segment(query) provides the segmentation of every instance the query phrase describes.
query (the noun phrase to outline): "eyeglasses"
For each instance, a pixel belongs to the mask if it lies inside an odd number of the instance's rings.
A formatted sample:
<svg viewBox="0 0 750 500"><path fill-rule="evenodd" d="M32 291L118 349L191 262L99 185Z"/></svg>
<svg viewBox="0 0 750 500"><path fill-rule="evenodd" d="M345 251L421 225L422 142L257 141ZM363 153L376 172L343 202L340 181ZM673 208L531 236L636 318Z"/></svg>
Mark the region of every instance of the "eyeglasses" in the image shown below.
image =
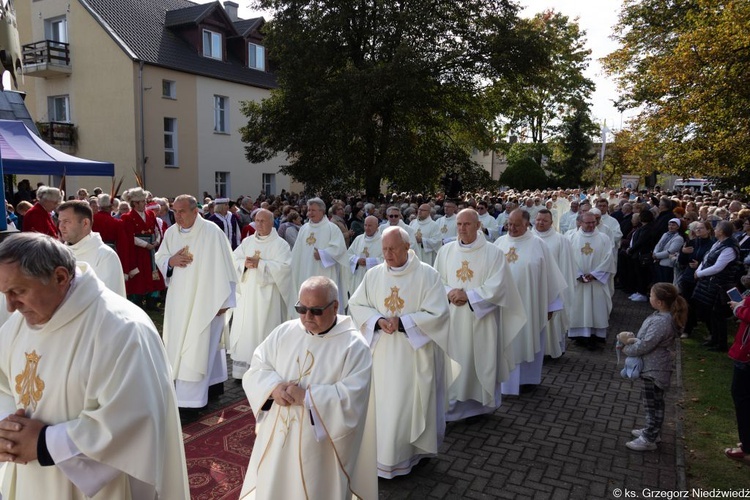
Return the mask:
<svg viewBox="0 0 750 500"><path fill-rule="evenodd" d="M400 215L396 214L390 214L386 217L391 218L400 218Z"/></svg>
<svg viewBox="0 0 750 500"><path fill-rule="evenodd" d="M315 316L321 316L327 308L336 302L335 300L323 307L317 307L309 308L300 304L299 301L295 304L294 308L297 313L301 315L306 315L308 311Z"/></svg>

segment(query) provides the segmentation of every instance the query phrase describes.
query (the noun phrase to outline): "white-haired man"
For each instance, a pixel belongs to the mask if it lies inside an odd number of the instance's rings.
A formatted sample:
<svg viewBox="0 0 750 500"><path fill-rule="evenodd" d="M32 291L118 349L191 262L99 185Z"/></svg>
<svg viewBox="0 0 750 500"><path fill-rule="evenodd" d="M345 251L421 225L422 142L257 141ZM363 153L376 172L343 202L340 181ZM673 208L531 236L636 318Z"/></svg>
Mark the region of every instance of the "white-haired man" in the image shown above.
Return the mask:
<svg viewBox="0 0 750 500"><path fill-rule="evenodd" d="M273 226L273 214L268 210L260 208L255 215L256 231L252 236L245 238L234 252L235 265L240 275L237 306L234 311L230 335L229 350L232 360L232 377L240 380L249 367L255 350L271 331L286 319L288 307L286 303L291 295L291 251L287 242L279 237Z"/></svg>
<svg viewBox="0 0 750 500"><path fill-rule="evenodd" d="M377 497L377 487L374 409L369 400L371 379L372 357L368 346L350 317L336 314L339 294L335 283L326 277L311 277L302 284L294 308L298 318L284 323L275 329L255 352L250 369L243 378L243 386L257 421L257 434L241 494L261 499L328 498L354 498L373 499Z"/></svg>
<svg viewBox="0 0 750 500"><path fill-rule="evenodd" d="M410 250L408 233L398 226L385 229L382 238L384 262L367 272L362 283L349 300L349 305L352 318L371 347L373 355L373 373L378 443L378 476L388 478L408 474L421 458L436 455L445 433L446 390L451 381L446 374L447 355L449 324L448 302L438 272L419 260L414 252Z"/></svg>
<svg viewBox="0 0 750 500"><path fill-rule="evenodd" d="M346 303L346 298L342 295L346 287L342 286L342 276L340 264L346 257L346 246L342 232L336 225L326 218L326 206L321 198L312 198L307 201L307 211L308 221L300 229L292 253L292 290L298 290L303 282L308 278L314 276L325 276L333 280L337 285L340 296L338 303L342 313ZM289 317L294 314L293 306L294 302L293 297L289 297L290 310Z"/></svg>

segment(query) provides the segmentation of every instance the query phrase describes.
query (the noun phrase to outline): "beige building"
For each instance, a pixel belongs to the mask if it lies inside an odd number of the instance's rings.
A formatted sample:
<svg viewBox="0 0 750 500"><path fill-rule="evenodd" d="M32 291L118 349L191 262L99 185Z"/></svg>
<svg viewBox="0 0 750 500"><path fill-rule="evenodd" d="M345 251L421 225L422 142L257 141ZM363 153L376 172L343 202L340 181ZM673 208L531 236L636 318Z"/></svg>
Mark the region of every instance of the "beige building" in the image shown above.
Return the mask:
<svg viewBox="0 0 750 500"><path fill-rule="evenodd" d="M162 197L190 193L202 198L203 193L234 198L246 194L256 197L262 189L269 195L292 189L289 178L278 172L285 159L283 155L262 164L248 163L238 129L246 122L240 111L241 101L264 99L276 85L275 76L268 71L260 30L264 18L242 20L237 17L238 4L229 1L198 5L186 0L29 0L16 3L20 39L23 46L25 79L20 90L27 93L26 104L46 141L66 152L88 159L114 162L117 181L124 176L123 189L136 185L136 171L147 189ZM65 179L70 195L79 187L111 189L112 178L80 177Z"/></svg>

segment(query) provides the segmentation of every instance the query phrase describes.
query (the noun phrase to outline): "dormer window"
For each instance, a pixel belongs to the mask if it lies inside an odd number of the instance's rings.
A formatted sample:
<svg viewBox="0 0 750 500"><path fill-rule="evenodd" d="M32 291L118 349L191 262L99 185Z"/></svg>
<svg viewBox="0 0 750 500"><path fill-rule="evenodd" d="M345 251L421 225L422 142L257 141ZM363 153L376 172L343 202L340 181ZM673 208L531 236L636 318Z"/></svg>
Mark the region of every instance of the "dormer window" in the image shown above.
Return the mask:
<svg viewBox="0 0 750 500"><path fill-rule="evenodd" d="M248 66L253 69L256 69L261 71L265 71L265 51L263 46L252 43L248 43Z"/></svg>
<svg viewBox="0 0 750 500"><path fill-rule="evenodd" d="M220 60L223 60L222 35L219 33L203 29L203 56Z"/></svg>

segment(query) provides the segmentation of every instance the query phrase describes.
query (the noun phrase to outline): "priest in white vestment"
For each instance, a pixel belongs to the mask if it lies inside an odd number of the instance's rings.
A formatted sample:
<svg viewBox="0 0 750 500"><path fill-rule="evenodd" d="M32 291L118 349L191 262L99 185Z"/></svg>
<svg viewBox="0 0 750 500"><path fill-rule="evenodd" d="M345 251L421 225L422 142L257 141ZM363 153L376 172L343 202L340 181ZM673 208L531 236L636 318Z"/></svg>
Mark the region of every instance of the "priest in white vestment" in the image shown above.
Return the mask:
<svg viewBox="0 0 750 500"><path fill-rule="evenodd" d="M324 277L313 277L303 283L295 309L299 317L278 326L256 350L250 369L243 378L243 386L257 421L256 430L257 434L240 498L245 499L371 499L377 499L377 481L374 406L370 403L372 358L369 347L350 317L336 314L338 293L334 281Z"/></svg>
<svg viewBox="0 0 750 500"><path fill-rule="evenodd" d="M418 244L416 238L416 231L403 221L403 216L399 208L394 206L392 206L387 208L386 212L387 216L387 220L386 223L379 226L379 231L382 235L383 231L389 227L398 226L405 230L409 236L410 248L414 249Z"/></svg>
<svg viewBox="0 0 750 500"><path fill-rule="evenodd" d="M457 216L458 239L440 248L434 267L440 273L450 305L450 331L448 353L461 367L461 371L448 390L449 406L446 420L453 421L493 412L501 403L501 383L508 378L515 365L513 342L526 320L524 308L512 275L501 250L482 237L481 226L477 213L472 209L463 209Z"/></svg>
<svg viewBox="0 0 750 500"><path fill-rule="evenodd" d="M199 216L195 198L189 195L179 195L173 203L176 223L168 228L163 241L156 255L156 262L169 287L165 307L163 337L176 384L176 390L179 406L186 408L200 408L208 404L208 386L221 383L227 379L226 358L225 351L218 346L226 323L225 311L236 306L235 290L238 278L229 242L221 229L215 224Z"/></svg>
<svg viewBox="0 0 750 500"><path fill-rule="evenodd" d="M479 221L481 225L481 231L485 237L486 241L493 242L499 237L499 233L497 221L488 211L488 203L485 201L481 201L477 203L477 212L479 216Z"/></svg>
<svg viewBox="0 0 750 500"><path fill-rule="evenodd" d="M577 284L572 306L569 310L570 316L570 326L568 334L570 338L592 339L596 337L605 340L609 323L609 317L612 307L612 302L608 286L610 275L614 273L616 269L613 261L611 247L611 240L596 229L596 217L589 212L581 215L581 227L570 236L576 267Z"/></svg>
<svg viewBox="0 0 750 500"><path fill-rule="evenodd" d="M319 198L313 198L307 201L307 215L309 220L300 229L294 246L292 250L292 296L288 299L289 311L288 317L294 317L293 305L296 299L295 292L307 278L314 276L323 276L328 277L336 283L339 291L339 313L343 313L346 302L345 292L346 288L341 270L341 263L346 263L346 244L340 229L325 217L326 210L325 203Z"/></svg>
<svg viewBox="0 0 750 500"><path fill-rule="evenodd" d="M456 217L457 206L455 202L447 200L443 203L444 215L436 220L443 245L455 240L457 236Z"/></svg>
<svg viewBox="0 0 750 500"><path fill-rule="evenodd" d="M570 202L569 211L564 212L560 218L559 227L559 231L563 236L569 231L577 228L576 220L578 215L579 207L579 202L576 198Z"/></svg>
<svg viewBox="0 0 750 500"><path fill-rule="evenodd" d="M93 213L88 202L80 200L71 200L60 205L56 211L58 215L58 225L62 240L69 245L78 262L84 262L90 265L98 278L110 289L119 295L126 297L125 278L119 256L114 250L103 242L99 234L92 231Z"/></svg>
<svg viewBox="0 0 750 500"><path fill-rule="evenodd" d="M366 216L364 223L364 233L356 237L354 241L347 251L348 263L348 278L347 297L350 297L359 286L364 278L365 273L370 269L383 262L382 245L381 240L382 236L378 226L378 219L373 216Z"/></svg>
<svg viewBox="0 0 750 500"><path fill-rule="evenodd" d="M545 355L554 358L560 357L566 350L567 334L569 323L569 309L572 304L576 285L575 262L573 256L571 241L554 229L552 217L548 210L544 209L538 213L535 221L534 234L542 239L549 249L552 257L558 266L567 286L563 293L563 309L554 312L547 325L547 340L545 346Z"/></svg>
<svg viewBox="0 0 750 500"><path fill-rule="evenodd" d="M449 322L448 302L439 274L433 268L419 260L414 252L409 249L408 234L400 228L387 228L382 237L384 263L368 271L362 283L352 296L349 303L352 318L371 347L373 355L373 378L378 442L377 447L378 476L388 478L408 474L421 458L436 455L445 433L446 390L452 380L455 368L447 357Z"/></svg>
<svg viewBox="0 0 750 500"><path fill-rule="evenodd" d="M269 210L259 209L255 216L256 231L253 235L246 237L233 253L235 265L239 275L239 285L237 289L237 306L234 310L228 348L232 361L232 378L241 379L249 367L255 350L271 331L286 320L288 309L286 302L291 295L291 251L288 243L278 235L273 226L273 214Z"/></svg>
<svg viewBox="0 0 750 500"><path fill-rule="evenodd" d="M24 233L0 243L0 289L14 314L0 329L0 441L4 442L0 458L6 464L0 483L0 496L5 500L53 499L60 500L160 499L165 500L190 498L179 415L166 354L157 331L145 312L104 286L87 263L78 263L65 245L39 233Z"/></svg>
<svg viewBox="0 0 750 500"><path fill-rule="evenodd" d="M436 255L442 244L442 237L439 225L431 218L431 209L430 205L425 203L418 207L417 218L410 222L410 226L414 229L417 246L413 249L420 260L429 265L433 265Z"/></svg>
<svg viewBox="0 0 750 500"><path fill-rule="evenodd" d="M503 251L524 305L527 321L514 342L514 352L519 365L511 374L510 379L503 383L503 394L519 395L520 385L531 386L541 384L542 365L545 349L547 324L553 312L563 309L563 292L566 287L564 280L546 245L529 230L529 213L517 208L508 219L508 234L498 239L495 244Z"/></svg>

